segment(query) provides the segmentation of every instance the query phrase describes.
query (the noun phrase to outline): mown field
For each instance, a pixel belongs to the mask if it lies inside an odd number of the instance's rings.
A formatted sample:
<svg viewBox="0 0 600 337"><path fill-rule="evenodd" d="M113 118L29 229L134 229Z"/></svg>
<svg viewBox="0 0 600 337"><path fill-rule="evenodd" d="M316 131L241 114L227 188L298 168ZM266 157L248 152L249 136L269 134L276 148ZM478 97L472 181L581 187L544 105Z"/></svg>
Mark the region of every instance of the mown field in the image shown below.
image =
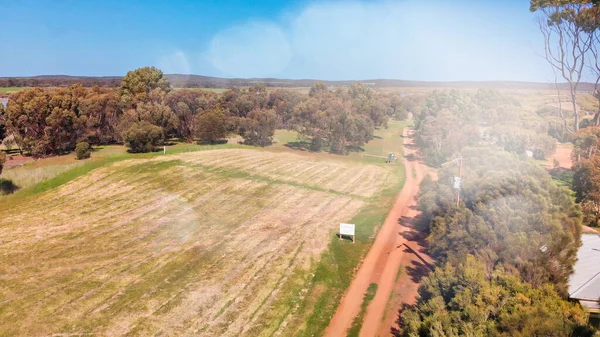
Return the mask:
<svg viewBox="0 0 600 337"><path fill-rule="evenodd" d="M116 335L293 336L321 331L361 256L366 251L394 196L401 186L403 171L400 165L371 164L362 162L359 155L347 157L302 153L284 149L262 150L235 146L200 152L192 145L188 151L169 155L123 155L88 163L2 200L0 212L0 335L37 335L70 334ZM402 123L392 123L369 148L387 151L400 148ZM359 236L356 244L338 240L335 235L339 222L357 222Z"/></svg>

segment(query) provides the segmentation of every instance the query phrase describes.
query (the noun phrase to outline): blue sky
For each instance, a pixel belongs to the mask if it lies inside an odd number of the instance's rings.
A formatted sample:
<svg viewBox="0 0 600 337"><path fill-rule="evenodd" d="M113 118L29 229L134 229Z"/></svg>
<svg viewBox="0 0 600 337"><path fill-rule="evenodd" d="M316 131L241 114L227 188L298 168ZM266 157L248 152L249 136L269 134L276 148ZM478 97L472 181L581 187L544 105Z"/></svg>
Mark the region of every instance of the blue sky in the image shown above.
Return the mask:
<svg viewBox="0 0 600 337"><path fill-rule="evenodd" d="M166 73L189 73L213 76L240 77L316 78L333 80L387 78L438 81L466 80L550 81L550 69L536 53L541 52L542 40L527 0L436 1L406 0L352 1L342 0L320 1L240 1L182 1L18 1L0 0L0 23L1 29L0 76L28 76L46 74L89 75L124 75L128 70L147 65L156 65Z"/></svg>

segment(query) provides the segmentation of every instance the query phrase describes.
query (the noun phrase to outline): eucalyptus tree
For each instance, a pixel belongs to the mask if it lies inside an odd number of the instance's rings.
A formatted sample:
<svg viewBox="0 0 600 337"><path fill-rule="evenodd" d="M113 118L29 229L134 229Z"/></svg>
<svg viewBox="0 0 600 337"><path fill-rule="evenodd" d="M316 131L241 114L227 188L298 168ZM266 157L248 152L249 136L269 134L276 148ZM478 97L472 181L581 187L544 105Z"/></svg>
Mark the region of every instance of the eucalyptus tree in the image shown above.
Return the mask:
<svg viewBox="0 0 600 337"><path fill-rule="evenodd" d="M558 82L559 78L567 82L569 86L569 96L575 116L575 122L573 128L567 125L567 121L561 110L561 115L566 126L570 132L578 132L580 120L577 101L577 91L580 84L590 73L590 62L598 61L594 53L597 48L597 34L599 18L599 0L578 0L574 1L556 0L530 0L530 10L539 14L539 27L544 39L544 57L551 67L555 77L555 82ZM560 91L557 86L560 102Z"/></svg>

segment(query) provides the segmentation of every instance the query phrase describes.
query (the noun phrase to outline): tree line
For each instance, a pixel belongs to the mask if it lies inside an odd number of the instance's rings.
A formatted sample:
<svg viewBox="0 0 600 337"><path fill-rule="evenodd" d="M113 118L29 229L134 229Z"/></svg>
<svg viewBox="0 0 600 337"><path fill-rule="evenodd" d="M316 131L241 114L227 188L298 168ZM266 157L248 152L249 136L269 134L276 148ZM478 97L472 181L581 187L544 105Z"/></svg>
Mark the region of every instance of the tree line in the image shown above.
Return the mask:
<svg viewBox="0 0 600 337"><path fill-rule="evenodd" d="M177 138L189 142L216 143L224 140L229 133L238 133L248 145L265 146L272 144L275 129L282 128L297 131L310 150L344 154L358 149L372 138L375 127L386 127L389 118L406 118L407 112L402 109L403 98L396 94L378 93L360 84L354 84L347 88L331 89L320 83L315 84L307 95L293 90L277 89L270 91L263 85L256 85L246 89L232 88L221 94L193 89L174 89L160 69L146 67L131 71L124 77L118 88L85 87L79 84L57 89L34 88L11 94L6 109L0 109L2 138L11 134L20 151L39 156L62 154L73 151L79 142L94 145L120 143L126 144L132 152L148 152L169 139Z"/></svg>
<svg viewBox="0 0 600 337"><path fill-rule="evenodd" d="M579 130L573 137L573 146L572 159L574 163L572 170L572 187L575 192L577 201L581 204L584 216L584 223L589 226L600 227L600 127L591 126Z"/></svg>
<svg viewBox="0 0 600 337"><path fill-rule="evenodd" d="M498 147L508 151L523 155L529 152L538 159L543 159L555 151L556 139L564 136L560 129L554 127L554 122L543 115L544 110L534 113L522 108L520 102L511 97L492 89L480 89L474 93L456 90L442 91L436 90L422 96L419 101L413 103L416 136L416 140L429 164L438 165L446 161L453 155L460 152L463 147L485 145Z"/></svg>
<svg viewBox="0 0 600 337"><path fill-rule="evenodd" d="M557 186L546 171L537 164L513 153L488 146L464 147L461 152L463 167L460 205L455 204L455 190L452 184L457 168L449 165L441 169L437 181L428 177L423 180L418 198L422 216L419 222L427 234L428 250L437 263L435 270L420 283L418 303L400 315L403 336L592 336L595 331L586 322L586 314L580 305L567 300L568 279L573 270L577 251L580 244L582 216L580 208L573 200L567 188Z"/></svg>
<svg viewBox="0 0 600 337"><path fill-rule="evenodd" d="M435 270L421 281L417 304L401 312L401 336L592 336L595 332L587 323L585 310L579 304L568 302L567 290L581 236L583 215L581 206L575 203L568 188L558 186L540 165L528 159L524 152L531 151L540 159L554 151L556 140L564 137L571 140L570 134L553 123L551 110L542 109L536 113L521 108L519 102L494 90L480 90L474 93L453 90L433 92L422 96L415 110L415 137L425 161L437 166L462 156L461 201L456 205L454 179L457 174L457 166L446 164L440 169L437 181L427 177L423 180L418 197L418 206L422 214L418 222L427 235L428 251L436 261ZM580 131L574 139L575 156L586 157L600 152L600 128L592 127ZM580 182L588 187L588 199L598 190L600 178Z"/></svg>

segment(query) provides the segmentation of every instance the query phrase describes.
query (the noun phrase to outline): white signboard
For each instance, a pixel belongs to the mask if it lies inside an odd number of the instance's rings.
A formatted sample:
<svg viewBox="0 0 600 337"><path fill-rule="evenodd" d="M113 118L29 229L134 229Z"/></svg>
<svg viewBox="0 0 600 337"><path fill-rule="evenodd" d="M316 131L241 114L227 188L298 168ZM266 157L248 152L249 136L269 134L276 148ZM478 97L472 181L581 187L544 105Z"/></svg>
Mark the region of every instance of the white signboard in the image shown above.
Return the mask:
<svg viewBox="0 0 600 337"><path fill-rule="evenodd" d="M340 223L340 233L341 235L345 235L354 236L355 234L355 224L352 224Z"/></svg>
<svg viewBox="0 0 600 337"><path fill-rule="evenodd" d="M458 189L460 189L461 179L461 178L455 176L454 179L453 188Z"/></svg>

